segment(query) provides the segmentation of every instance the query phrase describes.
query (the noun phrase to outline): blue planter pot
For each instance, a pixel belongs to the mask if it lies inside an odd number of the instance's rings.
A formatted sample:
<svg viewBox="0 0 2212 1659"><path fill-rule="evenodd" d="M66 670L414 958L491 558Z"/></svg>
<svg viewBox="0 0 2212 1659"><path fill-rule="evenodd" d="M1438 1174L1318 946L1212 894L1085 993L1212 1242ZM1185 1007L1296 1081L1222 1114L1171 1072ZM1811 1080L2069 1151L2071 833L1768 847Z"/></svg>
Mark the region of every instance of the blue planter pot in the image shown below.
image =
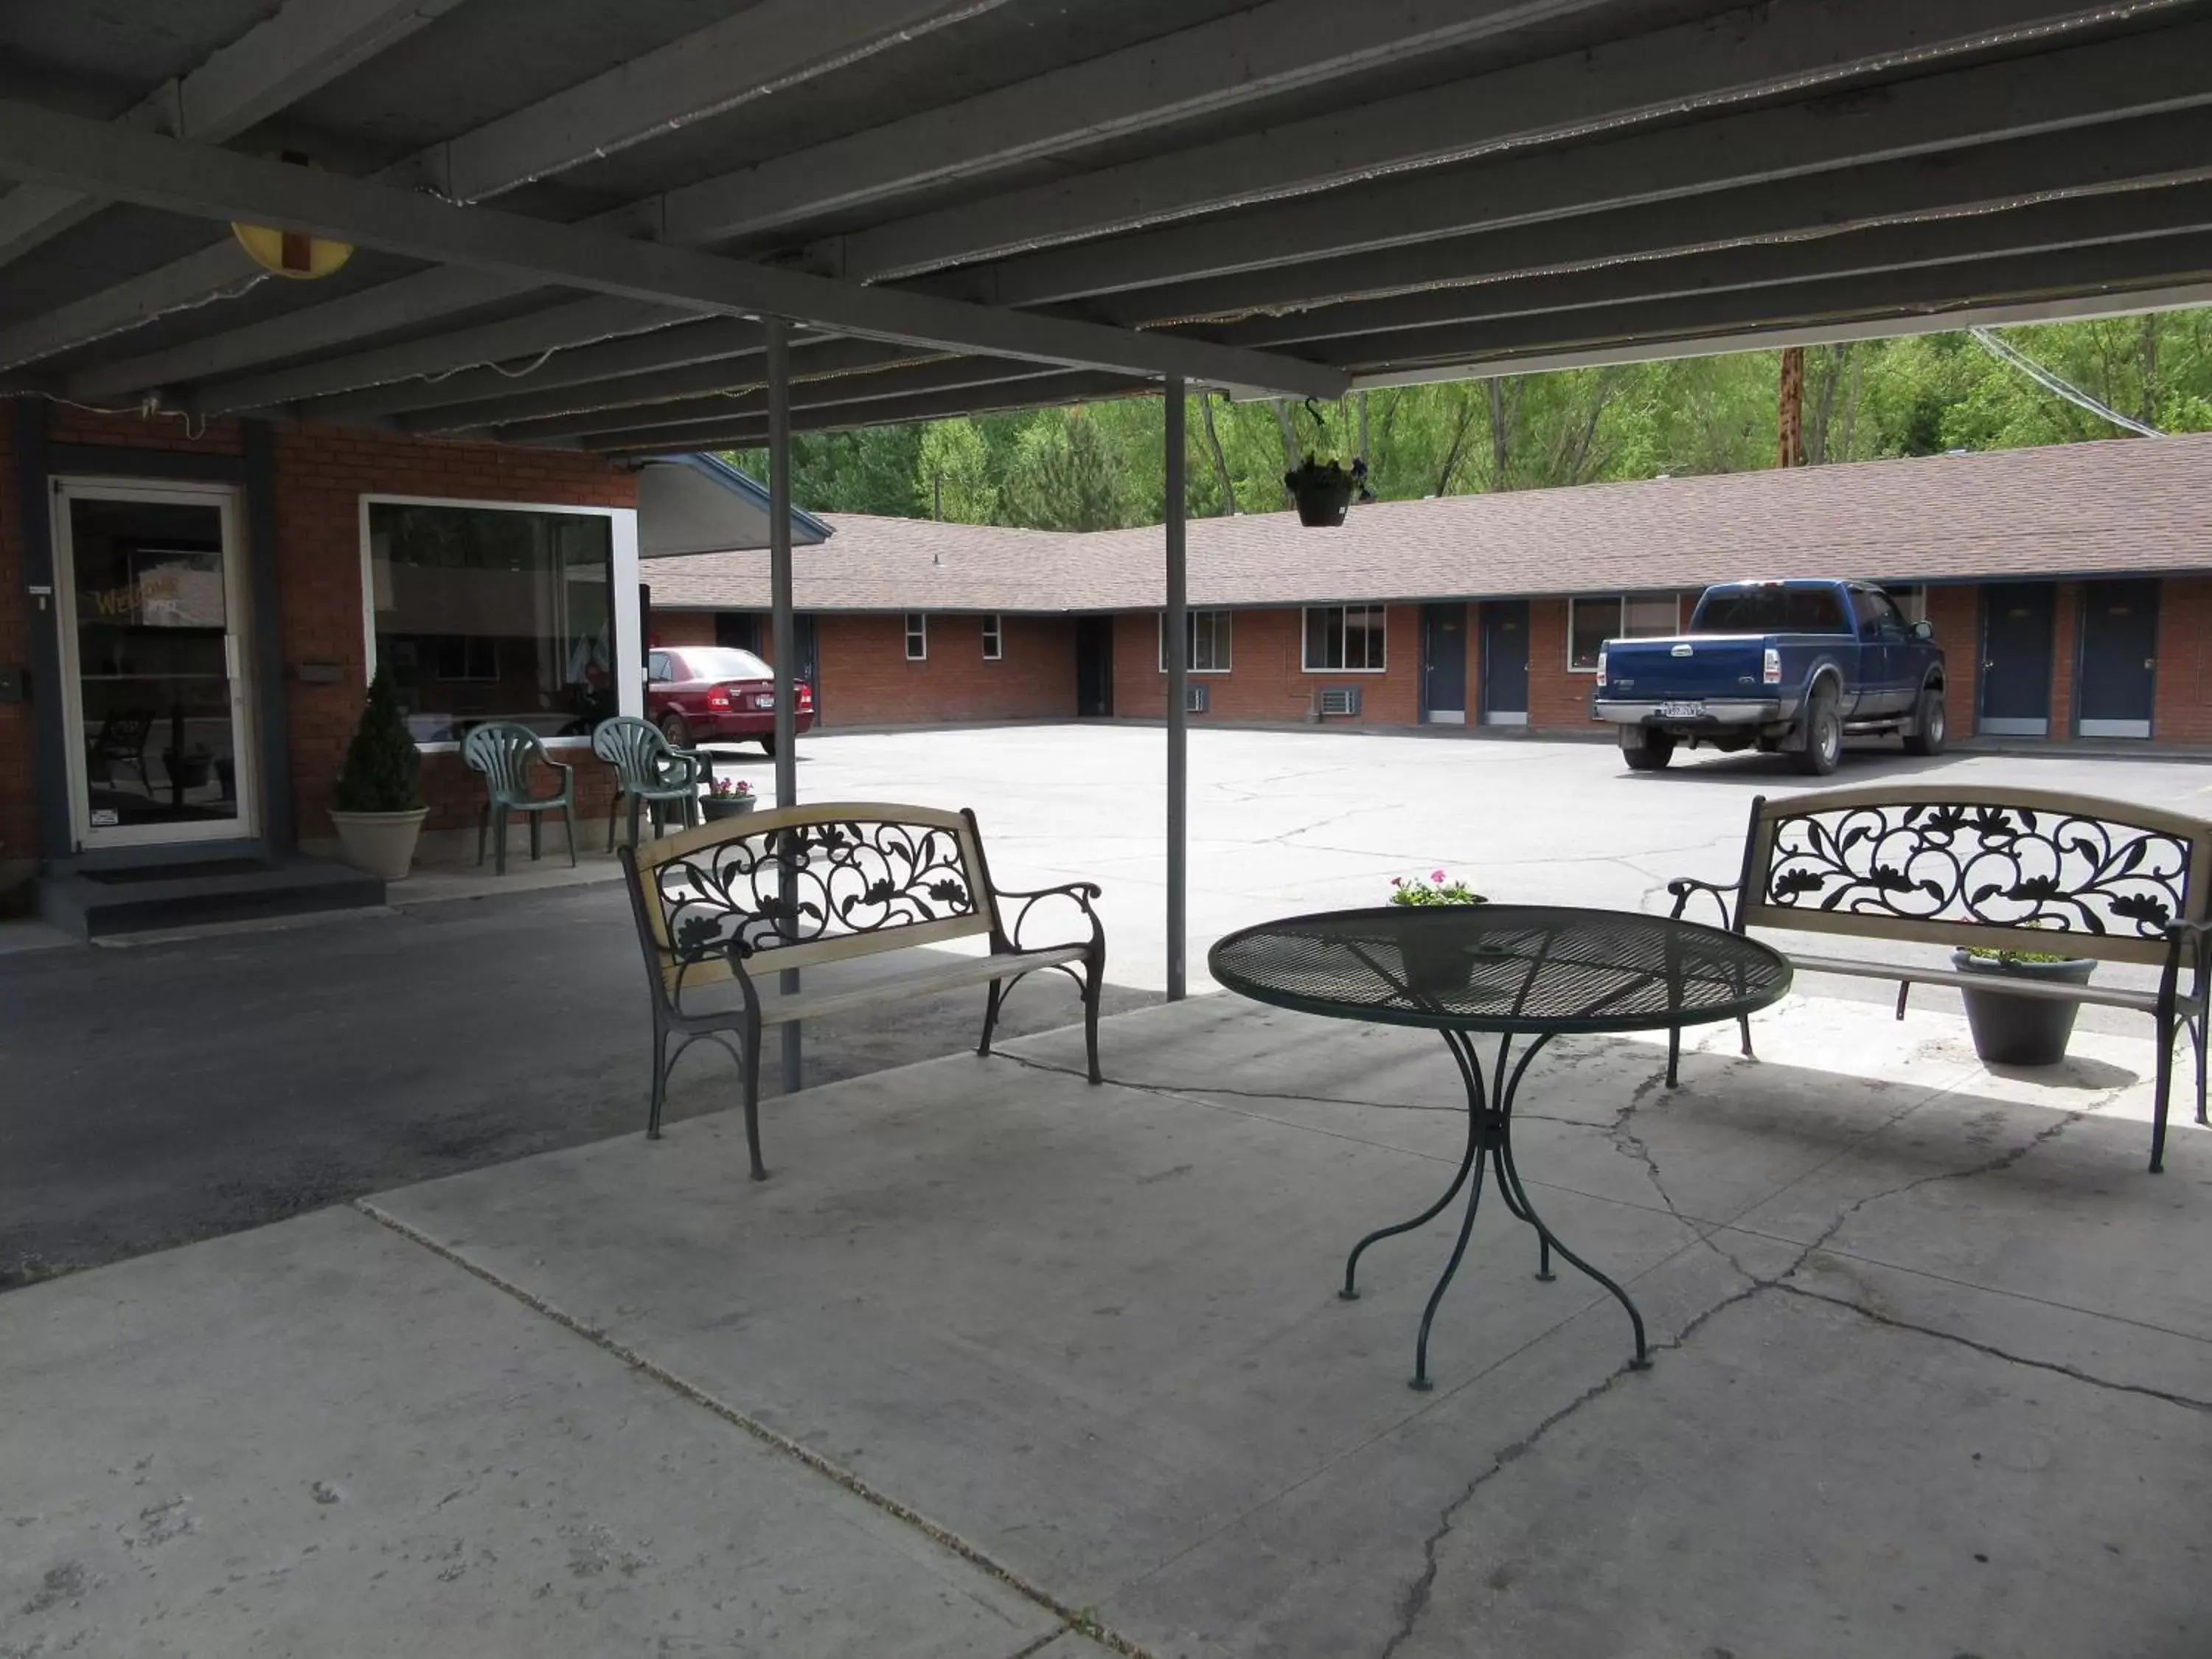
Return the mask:
<svg viewBox="0 0 2212 1659"><path fill-rule="evenodd" d="M2053 1066L2064 1059L2080 1006L2071 1001L2010 995L1995 988L1962 991L1977 1054L1986 1063L2028 1066ZM1986 976L1996 982L2007 979L2078 984L2087 983L2097 964L2094 959L2070 959L2051 963L2007 963L1996 958L1973 957L1962 949L1954 951L1954 965L1961 972Z"/></svg>

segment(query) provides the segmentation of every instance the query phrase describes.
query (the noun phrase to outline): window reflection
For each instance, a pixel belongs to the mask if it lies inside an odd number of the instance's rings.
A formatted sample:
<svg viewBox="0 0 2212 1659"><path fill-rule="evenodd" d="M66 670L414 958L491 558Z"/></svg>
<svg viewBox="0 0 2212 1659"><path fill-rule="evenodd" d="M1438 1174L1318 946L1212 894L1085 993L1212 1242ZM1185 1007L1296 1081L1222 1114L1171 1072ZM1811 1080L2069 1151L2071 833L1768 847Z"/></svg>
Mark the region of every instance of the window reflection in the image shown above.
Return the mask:
<svg viewBox="0 0 2212 1659"><path fill-rule="evenodd" d="M229 626L222 511L212 505L74 496L69 500L70 560L78 702L85 751L82 775L85 821L94 830L237 818L239 811L236 744L226 639Z"/></svg>
<svg viewBox="0 0 2212 1659"><path fill-rule="evenodd" d="M611 524L604 516L373 501L369 507L369 577L377 665L389 672L417 743L458 741L473 726L493 720L515 721L547 736L580 736L617 711L612 618Z"/></svg>

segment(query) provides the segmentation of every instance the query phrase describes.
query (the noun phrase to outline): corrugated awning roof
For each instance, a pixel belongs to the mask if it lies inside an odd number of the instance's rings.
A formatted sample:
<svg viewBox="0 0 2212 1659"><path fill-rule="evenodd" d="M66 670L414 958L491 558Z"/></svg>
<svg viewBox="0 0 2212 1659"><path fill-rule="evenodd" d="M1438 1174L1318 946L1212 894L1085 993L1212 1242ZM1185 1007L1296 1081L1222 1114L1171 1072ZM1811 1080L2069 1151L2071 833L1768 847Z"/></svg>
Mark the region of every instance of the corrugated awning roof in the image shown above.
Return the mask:
<svg viewBox="0 0 2212 1659"><path fill-rule="evenodd" d="M0 7L0 177L24 180L0 201L1 388L199 416L245 410L638 456L757 444L765 436L763 315L791 321L799 430L1112 396L1181 374L1192 382L1328 397L1353 385L2197 302L2212 295L2212 11L2203 0L1419 0L1380 8L1325 0L106 0L100 7ZM344 270L316 283L269 277L228 234L234 218L357 243ZM267 159L304 152L319 172Z"/></svg>
<svg viewBox="0 0 2212 1659"><path fill-rule="evenodd" d="M1719 580L1830 574L1898 582L2212 569L2212 434L1417 501L1355 507L1341 530L1309 530L1287 514L1196 520L1188 525L1190 603L1212 606L1494 597L1692 588ZM827 514L836 538L796 561L795 605L802 611L977 611L1068 612L1158 608L1164 600L1158 528L1073 534ZM723 554L661 562L653 572L656 608L763 610L769 604L764 556Z"/></svg>

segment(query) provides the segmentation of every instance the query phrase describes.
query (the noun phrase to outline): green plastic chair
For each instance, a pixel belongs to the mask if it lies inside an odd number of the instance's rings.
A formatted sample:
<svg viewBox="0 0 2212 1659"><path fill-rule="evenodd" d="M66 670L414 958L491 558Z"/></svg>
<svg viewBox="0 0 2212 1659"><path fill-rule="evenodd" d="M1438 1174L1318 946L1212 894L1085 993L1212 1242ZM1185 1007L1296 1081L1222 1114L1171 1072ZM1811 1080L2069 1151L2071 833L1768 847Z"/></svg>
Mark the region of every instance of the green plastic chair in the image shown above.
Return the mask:
<svg viewBox="0 0 2212 1659"><path fill-rule="evenodd" d="M699 821L697 787L712 778L712 761L698 751L675 750L654 724L637 717L617 716L600 722L592 732L593 755L615 768L617 786L608 812L608 847L613 848L617 812L624 797L629 800L628 842L634 848L639 843L641 808L650 806L656 839L665 829L665 808L670 802L678 805L684 828Z"/></svg>
<svg viewBox="0 0 2212 1659"><path fill-rule="evenodd" d="M495 873L503 876L506 864L507 814L518 811L529 816L532 861L540 857L540 814L559 807L565 821L572 868L576 865L574 768L551 759L537 733L520 725L508 722L489 722L470 730L461 745L464 762L485 777L489 796L479 817L478 866L483 862L486 830L489 827L495 835ZM561 775L558 793L542 797L532 793L530 774L533 761Z"/></svg>

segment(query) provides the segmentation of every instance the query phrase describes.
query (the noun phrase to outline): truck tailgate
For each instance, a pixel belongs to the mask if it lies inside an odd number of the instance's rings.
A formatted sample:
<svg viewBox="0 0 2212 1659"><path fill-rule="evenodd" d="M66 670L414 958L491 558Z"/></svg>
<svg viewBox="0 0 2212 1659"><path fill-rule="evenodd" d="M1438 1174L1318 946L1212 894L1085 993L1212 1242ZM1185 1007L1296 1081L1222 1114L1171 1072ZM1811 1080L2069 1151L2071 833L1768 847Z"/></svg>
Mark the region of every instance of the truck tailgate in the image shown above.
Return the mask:
<svg viewBox="0 0 2212 1659"><path fill-rule="evenodd" d="M1654 638L1608 643L1606 696L1642 702L1755 698L1762 694L1764 636L1702 636L1692 638Z"/></svg>

